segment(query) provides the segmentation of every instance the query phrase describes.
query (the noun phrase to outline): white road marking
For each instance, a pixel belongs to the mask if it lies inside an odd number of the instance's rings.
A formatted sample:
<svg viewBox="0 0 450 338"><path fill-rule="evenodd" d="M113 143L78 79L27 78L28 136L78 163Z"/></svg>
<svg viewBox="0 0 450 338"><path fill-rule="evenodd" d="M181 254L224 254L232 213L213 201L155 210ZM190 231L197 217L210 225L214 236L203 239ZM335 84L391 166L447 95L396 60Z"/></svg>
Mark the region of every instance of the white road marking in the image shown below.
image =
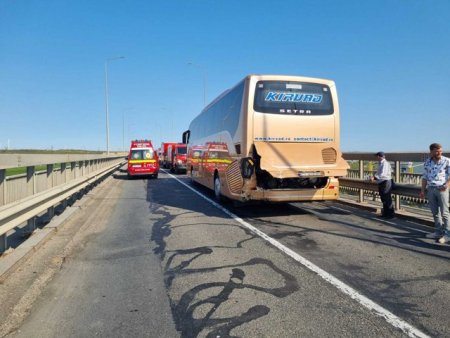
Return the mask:
<svg viewBox="0 0 450 338"><path fill-rule="evenodd" d="M406 322L389 311L358 292L354 289L300 255L251 225L221 205L201 193L171 174L163 170L167 174L192 191L222 211L240 224L271 244L301 264L318 275L323 279L334 286L339 290L350 297L375 314L385 319L388 323L402 331L410 337L419 337L424 338L429 336Z"/></svg>

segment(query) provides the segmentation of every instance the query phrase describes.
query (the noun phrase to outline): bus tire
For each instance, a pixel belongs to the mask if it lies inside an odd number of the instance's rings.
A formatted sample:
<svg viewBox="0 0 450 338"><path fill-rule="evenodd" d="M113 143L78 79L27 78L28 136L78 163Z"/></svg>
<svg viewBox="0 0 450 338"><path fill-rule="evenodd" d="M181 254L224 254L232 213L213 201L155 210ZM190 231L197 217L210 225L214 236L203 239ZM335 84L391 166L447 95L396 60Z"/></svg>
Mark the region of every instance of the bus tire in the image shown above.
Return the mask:
<svg viewBox="0 0 450 338"><path fill-rule="evenodd" d="M221 184L220 179L218 174L215 174L214 181L214 192L216 201L221 202L222 202L223 198L221 192Z"/></svg>

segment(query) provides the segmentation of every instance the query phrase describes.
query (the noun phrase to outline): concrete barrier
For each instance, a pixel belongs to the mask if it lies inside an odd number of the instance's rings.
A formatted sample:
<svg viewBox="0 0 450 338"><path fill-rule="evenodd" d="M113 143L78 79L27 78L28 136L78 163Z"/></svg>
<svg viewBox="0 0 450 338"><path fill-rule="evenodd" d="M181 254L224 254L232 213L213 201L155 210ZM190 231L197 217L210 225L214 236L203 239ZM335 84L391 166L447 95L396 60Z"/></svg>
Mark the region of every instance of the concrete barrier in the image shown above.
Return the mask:
<svg viewBox="0 0 450 338"><path fill-rule="evenodd" d="M0 253L4 252L8 247L7 239L9 231L26 222L28 223L28 231L31 232L35 229L35 220L38 215L47 210L50 219L54 213L54 207L64 202L73 195L83 190L117 169L125 163L124 157L120 156L77 161L70 163L70 172L68 173L66 169L66 163L61 164L60 173L55 172L53 164L47 164L47 169L44 173L45 182L39 191L36 176L37 176L34 170L35 164L30 164L26 169L27 173L23 175L19 175L11 177L6 177L5 169L0 169L0 210ZM57 173L61 179L55 179ZM21 193L17 193L20 189Z"/></svg>

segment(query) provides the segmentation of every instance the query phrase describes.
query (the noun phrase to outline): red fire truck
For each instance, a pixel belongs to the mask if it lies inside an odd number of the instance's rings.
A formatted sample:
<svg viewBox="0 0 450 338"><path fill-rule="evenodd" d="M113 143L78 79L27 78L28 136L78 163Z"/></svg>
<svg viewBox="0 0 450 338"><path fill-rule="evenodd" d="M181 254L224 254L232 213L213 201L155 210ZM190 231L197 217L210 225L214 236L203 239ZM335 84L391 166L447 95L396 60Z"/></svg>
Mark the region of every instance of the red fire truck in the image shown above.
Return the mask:
<svg viewBox="0 0 450 338"><path fill-rule="evenodd" d="M179 173L182 172L186 172L186 161L187 149L187 145L182 143L175 143L177 144L172 144L168 146L167 157L168 157L169 165L171 172Z"/></svg>
<svg viewBox="0 0 450 338"><path fill-rule="evenodd" d="M133 140L131 142L130 151L128 157L128 167L127 172L129 177L140 175L150 175L157 179L159 170L159 165L157 153L154 149L152 144L150 140Z"/></svg>
<svg viewBox="0 0 450 338"><path fill-rule="evenodd" d="M162 168L170 168L170 161L168 157L168 147L171 145L175 145L178 143L174 142L162 142L160 150L161 154L159 158L159 162Z"/></svg>

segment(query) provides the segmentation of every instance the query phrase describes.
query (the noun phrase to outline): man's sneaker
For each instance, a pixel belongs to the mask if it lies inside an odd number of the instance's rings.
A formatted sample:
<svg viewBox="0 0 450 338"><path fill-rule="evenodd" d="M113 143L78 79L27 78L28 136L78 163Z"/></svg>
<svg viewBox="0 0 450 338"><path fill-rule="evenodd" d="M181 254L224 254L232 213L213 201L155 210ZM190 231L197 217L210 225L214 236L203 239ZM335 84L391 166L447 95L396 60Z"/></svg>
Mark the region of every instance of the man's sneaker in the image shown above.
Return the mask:
<svg viewBox="0 0 450 338"><path fill-rule="evenodd" d="M444 244L450 241L450 237L445 235L446 236L441 236L443 237L439 238L438 242L441 244Z"/></svg>
<svg viewBox="0 0 450 338"><path fill-rule="evenodd" d="M443 236L442 235L440 232L436 232L427 234L426 235L425 237L429 239L439 239Z"/></svg>

